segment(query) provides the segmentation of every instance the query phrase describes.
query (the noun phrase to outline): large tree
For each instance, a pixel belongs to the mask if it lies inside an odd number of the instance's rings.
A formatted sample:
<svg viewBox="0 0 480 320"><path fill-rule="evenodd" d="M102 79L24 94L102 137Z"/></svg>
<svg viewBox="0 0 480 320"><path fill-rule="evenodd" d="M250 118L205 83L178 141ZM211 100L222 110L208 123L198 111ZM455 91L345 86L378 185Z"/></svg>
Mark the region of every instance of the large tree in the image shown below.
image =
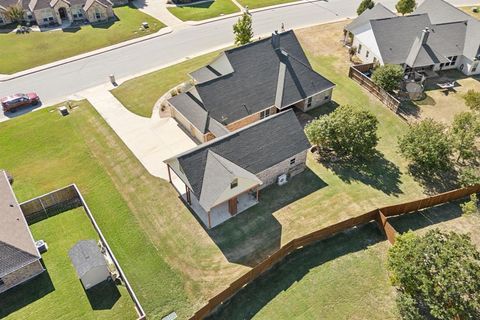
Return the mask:
<svg viewBox="0 0 480 320"><path fill-rule="evenodd" d="M362 0L362 1L357 9L357 15L361 15L364 11L368 9L372 9L375 5L374 1L372 0Z"/></svg>
<svg viewBox="0 0 480 320"><path fill-rule="evenodd" d="M250 42L253 36L252 21L252 17L246 12L244 12L237 22L233 27L233 29L235 37L235 44L238 45L244 45Z"/></svg>
<svg viewBox="0 0 480 320"><path fill-rule="evenodd" d="M478 92L472 89L468 90L464 97L466 105L473 111L475 111L480 112L480 92Z"/></svg>
<svg viewBox="0 0 480 320"><path fill-rule="evenodd" d="M406 134L399 138L399 145L400 153L414 164L418 166L418 168L427 173L440 173L441 171L450 167L450 158L452 154L452 147L446 128L443 124L436 122L432 119L427 119L416 124L412 125Z"/></svg>
<svg viewBox="0 0 480 320"><path fill-rule="evenodd" d="M454 149L458 155L457 160L474 160L478 155L478 150L476 142L480 137L480 120L478 116L470 112L462 112L455 115L450 132Z"/></svg>
<svg viewBox="0 0 480 320"><path fill-rule="evenodd" d="M326 149L331 149L339 156L345 156L353 158L367 158L373 154L378 141L377 131L378 121L372 113L350 106L346 105L339 107L329 114L321 117L309 123L305 128L306 135L312 143Z"/></svg>
<svg viewBox="0 0 480 320"><path fill-rule="evenodd" d="M411 320L416 319L426 319L433 318L442 320L463 319L480 319L480 253L472 243L469 236L453 233L444 233L438 230L430 230L422 238L411 231L397 237L395 245L390 248L388 255L388 268L391 273L392 283L398 287L400 292L399 309L403 318Z"/></svg>
<svg viewBox="0 0 480 320"><path fill-rule="evenodd" d="M403 15L413 12L416 6L416 1L414 0L399 0L397 4L396 5L396 10Z"/></svg>
<svg viewBox="0 0 480 320"><path fill-rule="evenodd" d="M25 12L23 8L19 5L16 5L7 7L4 15L14 22L19 23L21 23L24 19Z"/></svg>
<svg viewBox="0 0 480 320"><path fill-rule="evenodd" d="M402 68L398 65L385 65L381 66L374 70L372 77L372 81L380 87L387 91L392 91L398 88L403 78L404 72Z"/></svg>

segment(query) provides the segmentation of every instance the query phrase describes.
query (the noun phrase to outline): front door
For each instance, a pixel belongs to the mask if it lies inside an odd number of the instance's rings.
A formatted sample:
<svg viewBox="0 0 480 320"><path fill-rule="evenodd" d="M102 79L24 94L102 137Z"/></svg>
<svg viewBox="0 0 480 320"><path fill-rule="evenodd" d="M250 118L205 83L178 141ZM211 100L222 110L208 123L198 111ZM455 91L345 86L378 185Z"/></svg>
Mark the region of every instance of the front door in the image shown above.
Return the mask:
<svg viewBox="0 0 480 320"><path fill-rule="evenodd" d="M229 212L232 216L236 214L237 212L237 197L233 198L228 201Z"/></svg>
<svg viewBox="0 0 480 320"><path fill-rule="evenodd" d="M62 21L68 19L68 17L67 13L66 8L62 7L58 9L59 14Z"/></svg>

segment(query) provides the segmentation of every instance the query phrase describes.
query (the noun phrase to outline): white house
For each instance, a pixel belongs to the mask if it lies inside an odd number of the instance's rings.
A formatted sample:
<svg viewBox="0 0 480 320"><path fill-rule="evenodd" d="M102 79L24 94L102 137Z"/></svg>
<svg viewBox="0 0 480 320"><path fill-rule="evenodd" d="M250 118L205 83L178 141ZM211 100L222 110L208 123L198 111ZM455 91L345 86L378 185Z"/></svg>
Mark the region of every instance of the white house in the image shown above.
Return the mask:
<svg viewBox="0 0 480 320"><path fill-rule="evenodd" d="M398 16L380 4L371 9L367 10L345 27L345 41L357 49L357 55L364 63L395 64L402 65L406 71L414 70L419 71L457 69L468 75L480 74L480 21L460 10L443 0L425 0L411 15L403 16Z"/></svg>

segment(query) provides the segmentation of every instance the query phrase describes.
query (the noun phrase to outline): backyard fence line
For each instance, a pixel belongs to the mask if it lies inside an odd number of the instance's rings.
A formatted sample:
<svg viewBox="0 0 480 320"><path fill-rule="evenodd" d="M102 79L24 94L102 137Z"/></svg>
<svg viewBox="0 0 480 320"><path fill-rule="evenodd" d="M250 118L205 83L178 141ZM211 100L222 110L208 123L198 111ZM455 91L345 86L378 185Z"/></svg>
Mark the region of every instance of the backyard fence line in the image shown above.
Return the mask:
<svg viewBox="0 0 480 320"><path fill-rule="evenodd" d="M146 314L120 265L102 232L76 184L73 184L68 186L48 193L21 203L20 206L26 219L29 224L45 219L53 215L78 207L83 207L85 212L93 226L103 246L108 252L134 304L138 316L137 320L142 320L146 319Z"/></svg>
<svg viewBox="0 0 480 320"><path fill-rule="evenodd" d="M243 288L280 262L289 254L303 247L331 237L337 234L360 226L370 222L375 221L382 232L390 243L394 245L396 232L392 225L388 221L388 217L401 215L432 207L452 201L464 198L474 193L480 193L480 185L476 185L469 187L461 188L422 199L403 203L396 205L380 208L326 227L290 241L246 273L234 281L225 289L209 300L206 305L197 311L189 320L196 320L203 319L213 313L222 305L230 299Z"/></svg>
<svg viewBox="0 0 480 320"><path fill-rule="evenodd" d="M349 72L348 77L355 81L376 97L386 106L404 121L409 123L407 118L406 118L400 113L401 109L401 102L389 93L377 85L368 77L363 73L375 67L373 63L368 63L366 64L354 65L349 68Z"/></svg>

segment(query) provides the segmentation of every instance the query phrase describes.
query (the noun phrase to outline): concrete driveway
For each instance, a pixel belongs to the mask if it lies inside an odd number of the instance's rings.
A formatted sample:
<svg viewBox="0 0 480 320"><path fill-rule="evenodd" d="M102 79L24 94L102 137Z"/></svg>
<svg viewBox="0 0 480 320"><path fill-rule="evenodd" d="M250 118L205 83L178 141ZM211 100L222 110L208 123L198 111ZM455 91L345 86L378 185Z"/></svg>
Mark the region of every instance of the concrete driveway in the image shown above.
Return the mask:
<svg viewBox="0 0 480 320"><path fill-rule="evenodd" d="M190 149L196 146L196 143L179 127L174 119L170 118L160 118L159 114L155 112L152 118L147 118L136 115L125 108L109 91L110 87L106 85L86 90L78 94L78 98L87 98L90 102L148 171L152 175L168 180L168 172L163 160Z"/></svg>

